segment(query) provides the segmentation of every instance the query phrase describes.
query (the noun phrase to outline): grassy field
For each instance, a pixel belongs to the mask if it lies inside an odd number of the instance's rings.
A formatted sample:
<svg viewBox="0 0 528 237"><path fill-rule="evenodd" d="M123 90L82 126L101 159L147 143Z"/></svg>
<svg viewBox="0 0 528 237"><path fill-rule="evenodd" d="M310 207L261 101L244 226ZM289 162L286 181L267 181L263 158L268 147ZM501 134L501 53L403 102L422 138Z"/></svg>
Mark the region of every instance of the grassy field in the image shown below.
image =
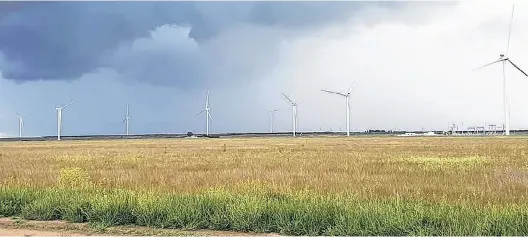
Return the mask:
<svg viewBox="0 0 528 237"><path fill-rule="evenodd" d="M218 139L83 141L0 143L0 215L18 215L28 219L45 220L62 219L75 222L89 222L101 227L126 224L171 228L274 232L297 235L378 235L440 234L448 235L528 235L528 137L427 138L369 137L365 138L328 138Z"/></svg>

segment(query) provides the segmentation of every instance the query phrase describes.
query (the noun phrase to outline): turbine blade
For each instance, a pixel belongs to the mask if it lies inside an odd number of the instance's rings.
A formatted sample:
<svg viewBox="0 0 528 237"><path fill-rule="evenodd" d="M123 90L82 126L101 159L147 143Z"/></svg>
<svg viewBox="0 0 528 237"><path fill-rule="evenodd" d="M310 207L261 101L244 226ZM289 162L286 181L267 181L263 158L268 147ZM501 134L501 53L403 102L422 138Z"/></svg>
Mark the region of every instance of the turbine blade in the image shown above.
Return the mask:
<svg viewBox="0 0 528 237"><path fill-rule="evenodd" d="M515 64L510 60L508 59L507 61L509 62L517 69L526 76L528 77L528 74L526 73Z"/></svg>
<svg viewBox="0 0 528 237"><path fill-rule="evenodd" d="M295 103L288 97L288 96L283 93L282 94L283 96L293 104Z"/></svg>
<svg viewBox="0 0 528 237"><path fill-rule="evenodd" d="M70 103L62 107L63 108L65 108L73 104L74 102L75 101L71 101Z"/></svg>
<svg viewBox="0 0 528 237"><path fill-rule="evenodd" d="M488 66L496 63L499 62L503 61L502 57L501 59L495 61L482 66L474 69L473 71L475 71Z"/></svg>
<svg viewBox="0 0 528 237"><path fill-rule="evenodd" d="M206 111L205 109L196 114L197 115L199 115Z"/></svg>
<svg viewBox="0 0 528 237"><path fill-rule="evenodd" d="M348 94L350 94L354 89L356 85L359 80L359 79L355 81L354 82L349 89L347 93Z"/></svg>
<svg viewBox="0 0 528 237"><path fill-rule="evenodd" d="M514 13L515 5L513 4L512 8L512 12L510 21L508 37L507 45L506 50L506 54L504 55L508 55L509 48L511 35L512 25Z"/></svg>
<svg viewBox="0 0 528 237"><path fill-rule="evenodd" d="M210 113L208 113L208 117L212 120L213 120L213 118Z"/></svg>
<svg viewBox="0 0 528 237"><path fill-rule="evenodd" d="M320 90L327 93L335 94L343 96L347 96L346 95L338 92L335 92L327 90Z"/></svg>
<svg viewBox="0 0 528 237"><path fill-rule="evenodd" d="M208 108L209 106L209 95L210 91L208 89L207 91L206 102L205 107Z"/></svg>

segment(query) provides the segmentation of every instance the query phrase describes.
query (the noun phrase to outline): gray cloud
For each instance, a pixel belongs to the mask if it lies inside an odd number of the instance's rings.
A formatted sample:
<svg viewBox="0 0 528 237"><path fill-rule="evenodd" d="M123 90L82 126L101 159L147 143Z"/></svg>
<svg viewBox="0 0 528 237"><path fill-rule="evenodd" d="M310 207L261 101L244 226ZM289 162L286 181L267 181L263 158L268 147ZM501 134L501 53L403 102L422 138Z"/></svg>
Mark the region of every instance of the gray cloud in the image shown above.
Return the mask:
<svg viewBox="0 0 528 237"><path fill-rule="evenodd" d="M176 85L183 88L195 87L207 83L208 72L218 73L219 63L205 58L219 59L226 56L214 54L220 52L224 54L240 55L252 50L270 51L274 50L273 36L264 34L256 35L248 35L255 32L245 32L235 30L241 25L250 25L263 28L286 28L295 31L312 30L330 23L348 18L351 12L362 7L366 3L350 2L206 2L49 2L41 3L11 4L0 13L0 48L5 62L1 69L5 77L21 82L35 80L67 80L77 78L100 67L111 67L133 78L163 85ZM252 53L257 61L253 62L247 57L229 57L230 63L233 70L245 69L248 74L258 74L250 70L262 70L255 67L263 65L272 66L263 59L264 54ZM200 47L208 47L208 52L204 53ZM188 29L176 29L175 25ZM258 43L259 47L252 47Z"/></svg>
<svg viewBox="0 0 528 237"><path fill-rule="evenodd" d="M56 131L56 117L54 106L74 98L77 103L64 112L64 135L83 134L124 133L123 119L125 104L131 104L133 133L204 131L204 117L194 115L204 107L205 87L211 88L212 132L268 131L268 109L278 108L275 129L288 132L291 128L291 108L279 92L285 92L299 103L299 130L337 130L345 127L344 101L338 97L322 94L319 89L346 90L356 77L361 79L351 101L353 130L383 129L445 129L448 121L469 126L502 123L502 102L500 65L475 72L470 69L494 59L504 50L511 7L508 3L483 4L464 2L438 7L436 3L404 3L404 7L373 4L356 12L364 3L333 3L313 13L323 15L324 10L343 7L333 16L319 20L297 21L296 9L259 10L279 15L281 11L287 16L266 18L257 14L255 9L276 8L284 3L271 3L265 8L258 3L244 4L227 3L222 7L216 3L181 3L193 9L174 16L151 11L179 12L168 8L174 3L152 7L132 5L125 7L134 14L119 17L124 22L144 30L122 29L133 33L126 37L101 34L89 27L82 26L93 34L81 43L68 46L74 53L69 59L94 60L90 68L79 76L64 76L25 83L21 79L6 77L6 68L34 68L38 71L48 68L26 67L31 60L16 60L14 56L6 53L0 63L0 70L7 79L0 79L0 131L12 135L17 135L17 119L10 110L29 114L25 120L27 135L53 135ZM527 128L526 92L528 81L520 74L510 69L508 75L512 101L512 128ZM528 33L522 30L528 23L527 5L518 4L516 8L510 52L516 63L524 69L528 63L523 55L527 48ZM95 10L97 4L86 7L90 13L101 11L107 14L118 11L109 7ZM93 58L77 56L94 48ZM119 38L109 45L106 38ZM168 21L167 15L180 18ZM61 72L61 66L50 71ZM45 55L38 52L27 56Z"/></svg>

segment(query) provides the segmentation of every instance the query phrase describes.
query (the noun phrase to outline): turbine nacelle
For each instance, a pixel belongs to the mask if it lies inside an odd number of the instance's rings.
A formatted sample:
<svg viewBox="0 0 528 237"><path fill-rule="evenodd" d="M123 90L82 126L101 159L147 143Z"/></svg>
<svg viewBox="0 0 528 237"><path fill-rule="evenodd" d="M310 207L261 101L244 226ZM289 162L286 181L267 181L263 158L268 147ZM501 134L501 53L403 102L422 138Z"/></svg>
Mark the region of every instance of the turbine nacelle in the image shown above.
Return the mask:
<svg viewBox="0 0 528 237"><path fill-rule="evenodd" d="M286 94L282 93L282 94L290 103L292 107L293 112L292 110L293 129L293 137L297 136L296 135L297 119L297 108L296 108L298 104L299 103L295 102L289 98Z"/></svg>
<svg viewBox="0 0 528 237"><path fill-rule="evenodd" d="M129 106L127 103L126 108L126 115L122 122L125 122L126 124L126 134L127 136L129 135L129 131L130 117L131 119L129 111Z"/></svg>
<svg viewBox="0 0 528 237"><path fill-rule="evenodd" d="M349 88L347 92L345 93L327 90L320 90L323 92L330 93L328 94L333 94L345 97L346 101L346 116L347 132L347 136L350 136L350 109L349 102L351 94L353 91L358 81L357 79Z"/></svg>
<svg viewBox="0 0 528 237"><path fill-rule="evenodd" d="M502 62L503 86L503 95L504 123L504 127L505 135L510 135L510 115L509 117L510 112L508 104L507 81L506 79L505 68L508 63L516 69L527 77L528 77L528 73L525 72L518 66L507 56L509 52L510 43L512 27L513 18L515 6L514 4L512 7L512 12L509 26L508 37L505 53L500 54L500 58L497 60L477 68L474 71L488 66L497 63Z"/></svg>
<svg viewBox="0 0 528 237"><path fill-rule="evenodd" d="M213 119L210 113L209 96L209 89L207 92L205 107L203 110L196 114L197 115L201 114L205 112L206 114L206 135L209 136L209 120L213 120Z"/></svg>

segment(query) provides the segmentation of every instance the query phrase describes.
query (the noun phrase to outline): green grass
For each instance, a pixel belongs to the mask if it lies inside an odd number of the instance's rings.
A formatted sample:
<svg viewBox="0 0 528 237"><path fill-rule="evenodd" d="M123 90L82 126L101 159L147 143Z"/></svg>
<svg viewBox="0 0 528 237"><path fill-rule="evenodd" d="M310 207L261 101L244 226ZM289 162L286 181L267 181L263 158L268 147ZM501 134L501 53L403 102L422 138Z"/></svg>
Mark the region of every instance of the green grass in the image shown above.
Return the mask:
<svg viewBox="0 0 528 237"><path fill-rule="evenodd" d="M134 226L154 227L160 229L144 228L151 230L190 230L205 229L244 232L271 232L292 235L528 235L528 185L528 137L437 138L357 137L353 138L188 139L38 142L0 143L0 215L36 220L64 220L69 222L84 223L96 230Z"/></svg>
<svg viewBox="0 0 528 237"><path fill-rule="evenodd" d="M40 189L1 187L0 192L0 216L18 216L32 220L64 220L72 222L88 222L94 226L102 228L119 225L135 225L162 228L228 230L254 232L270 232L293 235L528 235L528 206L517 204L497 207L492 205L475 205L467 203L430 202L399 199L373 200L359 199L347 194L319 195L309 192L300 192L278 193L267 190L250 191L243 193L232 193L220 189L203 191L199 193L179 194L96 189L54 188Z"/></svg>

